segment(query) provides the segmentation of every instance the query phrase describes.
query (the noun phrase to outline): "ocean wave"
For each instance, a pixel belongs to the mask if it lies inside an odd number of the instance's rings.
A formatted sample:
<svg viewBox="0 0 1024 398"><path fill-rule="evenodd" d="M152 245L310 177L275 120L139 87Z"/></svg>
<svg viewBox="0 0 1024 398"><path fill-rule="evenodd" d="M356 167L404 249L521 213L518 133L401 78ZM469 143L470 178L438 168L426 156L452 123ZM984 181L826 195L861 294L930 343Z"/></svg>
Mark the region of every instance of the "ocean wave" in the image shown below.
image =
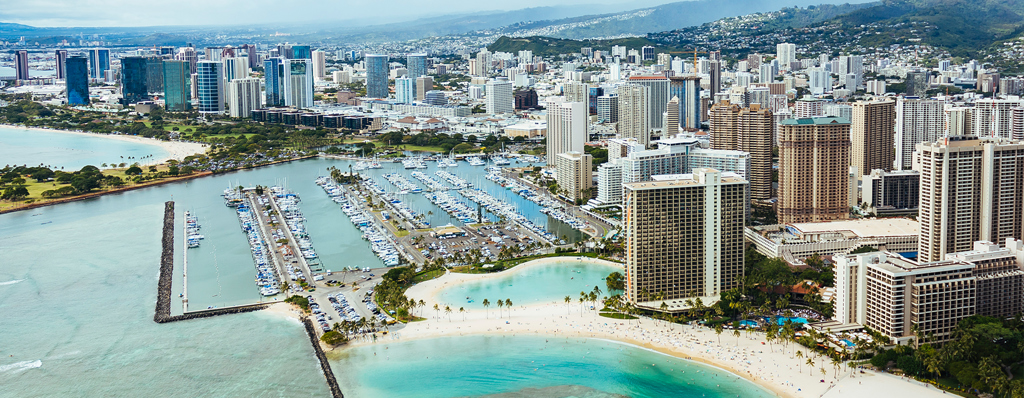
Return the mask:
<svg viewBox="0 0 1024 398"><path fill-rule="evenodd" d="M0 365L0 373L18 373L30 369L34 368L38 368L42 366L42 360L35 360L33 361L24 361L6 365Z"/></svg>
<svg viewBox="0 0 1024 398"><path fill-rule="evenodd" d="M18 283L24 281L24 279L16 279L18 280L13 280L4 282L0 282L0 286L10 285Z"/></svg>

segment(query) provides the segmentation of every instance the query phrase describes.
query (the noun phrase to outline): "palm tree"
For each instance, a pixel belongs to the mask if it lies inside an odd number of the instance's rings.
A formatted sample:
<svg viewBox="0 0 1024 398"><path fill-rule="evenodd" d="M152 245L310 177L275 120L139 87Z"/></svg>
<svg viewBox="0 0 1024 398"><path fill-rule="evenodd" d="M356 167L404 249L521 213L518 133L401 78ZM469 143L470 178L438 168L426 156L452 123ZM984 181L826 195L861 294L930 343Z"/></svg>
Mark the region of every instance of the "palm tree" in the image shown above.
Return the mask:
<svg viewBox="0 0 1024 398"><path fill-rule="evenodd" d="M512 302L510 298L505 300L505 305L509 310L510 316L511 318L511 312L513 303Z"/></svg>
<svg viewBox="0 0 1024 398"><path fill-rule="evenodd" d="M459 311L463 316L463 320L465 321L465 311L464 307L460 307L459 310Z"/></svg>
<svg viewBox="0 0 1024 398"><path fill-rule="evenodd" d="M721 343L720 336L724 330L724 328L721 323L719 323L714 326L714 330L718 338L718 341L720 345Z"/></svg>
<svg viewBox="0 0 1024 398"><path fill-rule="evenodd" d="M572 300L570 296L566 295L568 296L565 296L564 301L567 307L567 316L569 313L569 304L570 304Z"/></svg>
<svg viewBox="0 0 1024 398"><path fill-rule="evenodd" d="M485 307L485 315L488 319L489 317L489 312L487 309L489 308L490 302L488 299L484 299L482 303Z"/></svg>
<svg viewBox="0 0 1024 398"><path fill-rule="evenodd" d="M504 305L504 301L500 299L498 300L497 301L497 305L499 309L499 318L501 318L502 314L501 310Z"/></svg>
<svg viewBox="0 0 1024 398"><path fill-rule="evenodd" d="M801 350L797 350L795 356L796 354L796 358L802 359L804 356L802 351ZM802 374L802 362L800 361L798 361L798 369Z"/></svg>
<svg viewBox="0 0 1024 398"><path fill-rule="evenodd" d="M579 298L579 302L581 306L581 318L583 315L583 308L584 310L583 304L585 300L585 294L584 296L581 292L581 296Z"/></svg>
<svg viewBox="0 0 1024 398"><path fill-rule="evenodd" d="M451 321L451 315L452 311L450 307L446 305L444 310L448 315L450 323Z"/></svg>
<svg viewBox="0 0 1024 398"><path fill-rule="evenodd" d="M837 355L831 358L831 362L835 369L835 378L838 379L838 371L840 370L842 362Z"/></svg>
<svg viewBox="0 0 1024 398"><path fill-rule="evenodd" d="M439 317L439 314L440 310L439 305L435 303L433 307L433 310L434 308L436 314L435 317L435 318Z"/></svg>
<svg viewBox="0 0 1024 398"><path fill-rule="evenodd" d="M815 364L814 358L808 357L805 363L809 366L809 374L813 374L813 368Z"/></svg>

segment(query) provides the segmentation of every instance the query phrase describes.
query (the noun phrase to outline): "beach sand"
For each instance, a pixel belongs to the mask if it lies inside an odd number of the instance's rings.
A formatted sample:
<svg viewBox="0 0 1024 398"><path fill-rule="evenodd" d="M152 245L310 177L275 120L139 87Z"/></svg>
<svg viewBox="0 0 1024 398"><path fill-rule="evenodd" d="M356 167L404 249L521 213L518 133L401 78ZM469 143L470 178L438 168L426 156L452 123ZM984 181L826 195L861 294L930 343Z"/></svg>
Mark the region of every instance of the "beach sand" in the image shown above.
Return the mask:
<svg viewBox="0 0 1024 398"><path fill-rule="evenodd" d="M509 308L498 309L457 311L462 303L438 302L437 295L441 289L470 280L493 278L544 263L576 261L573 257L537 259L502 273L475 275L449 273L439 278L416 285L407 291L407 297L425 300L427 305L414 311L428 320L408 324L374 341L368 338L357 338L347 346L375 345L384 346L391 342L438 337L488 334L509 336L522 335L605 339L625 343L717 367L758 384L782 396L793 397L818 397L826 393L828 397L865 396L872 393L898 391L904 394L919 397L938 396L944 394L933 387L872 372L854 374L845 364L837 373L827 357L814 357L814 372L809 371L805 358L798 358L794 355L798 350L808 355L806 347L792 345L766 344L762 334L742 332L738 338L728 331L719 336L707 328L687 326L650 319L622 320L600 317L595 310L584 309L575 301L567 306L564 301ZM443 311L435 312L432 308L436 302L441 307L450 306L453 311L450 315ZM827 372L825 376L819 371L823 366Z"/></svg>
<svg viewBox="0 0 1024 398"><path fill-rule="evenodd" d="M157 163L163 163L169 160L176 160L180 161L188 156L205 153L210 145L192 142L170 141L164 141L157 139L137 136L110 134L99 134L65 130L38 128L36 127L28 127L13 125L2 125L6 127L22 129L34 131L41 131L92 136L118 140L159 146L168 153L167 156L161 159L156 159Z"/></svg>

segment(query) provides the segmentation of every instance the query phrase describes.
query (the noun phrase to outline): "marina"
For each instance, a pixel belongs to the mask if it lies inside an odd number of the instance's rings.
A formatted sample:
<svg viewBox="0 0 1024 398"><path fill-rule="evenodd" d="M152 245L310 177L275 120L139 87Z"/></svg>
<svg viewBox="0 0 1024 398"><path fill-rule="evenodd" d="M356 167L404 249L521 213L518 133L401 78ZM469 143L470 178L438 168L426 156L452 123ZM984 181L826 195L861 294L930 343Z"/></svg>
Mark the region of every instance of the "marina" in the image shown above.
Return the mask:
<svg viewBox="0 0 1024 398"><path fill-rule="evenodd" d="M362 207L362 199L357 199L355 195L346 192L344 187L337 185L330 177L322 176L314 180L334 202L338 204L349 219L362 233L362 238L370 243L370 247L374 254L387 266L397 266L401 261L400 255L390 235L388 234L374 222L374 217Z"/></svg>

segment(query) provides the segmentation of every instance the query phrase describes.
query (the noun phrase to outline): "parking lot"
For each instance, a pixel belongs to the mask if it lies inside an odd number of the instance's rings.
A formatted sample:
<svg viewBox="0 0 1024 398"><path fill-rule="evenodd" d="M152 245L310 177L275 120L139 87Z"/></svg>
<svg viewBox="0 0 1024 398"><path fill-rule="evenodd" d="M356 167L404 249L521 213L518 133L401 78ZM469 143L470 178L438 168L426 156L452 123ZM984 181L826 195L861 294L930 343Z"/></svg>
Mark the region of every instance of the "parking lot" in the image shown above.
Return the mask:
<svg viewBox="0 0 1024 398"><path fill-rule="evenodd" d="M429 260L434 261L438 258L444 258L448 265L461 265L473 262L481 262L497 260L503 248L510 247L522 254L532 253L544 247L527 234L520 232L516 226L487 225L479 227L469 227L465 226L457 228L460 234L443 234L449 230L438 231L422 234L414 248L419 251Z"/></svg>

